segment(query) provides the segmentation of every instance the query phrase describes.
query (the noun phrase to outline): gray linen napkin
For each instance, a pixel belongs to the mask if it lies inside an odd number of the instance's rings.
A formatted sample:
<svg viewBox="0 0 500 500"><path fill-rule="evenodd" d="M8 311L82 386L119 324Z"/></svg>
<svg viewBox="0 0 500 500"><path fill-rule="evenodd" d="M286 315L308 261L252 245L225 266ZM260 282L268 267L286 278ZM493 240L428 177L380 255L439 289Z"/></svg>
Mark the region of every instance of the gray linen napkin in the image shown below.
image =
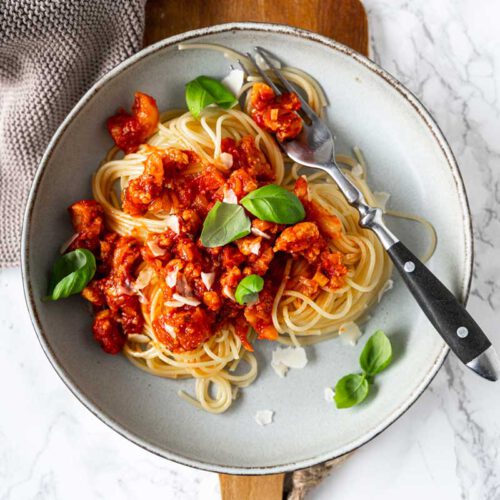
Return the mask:
<svg viewBox="0 0 500 500"><path fill-rule="evenodd" d="M141 48L144 29L144 0L0 0L0 267L19 265L20 237L23 212L34 174L45 148L57 127L82 95L96 80L120 62Z"/></svg>

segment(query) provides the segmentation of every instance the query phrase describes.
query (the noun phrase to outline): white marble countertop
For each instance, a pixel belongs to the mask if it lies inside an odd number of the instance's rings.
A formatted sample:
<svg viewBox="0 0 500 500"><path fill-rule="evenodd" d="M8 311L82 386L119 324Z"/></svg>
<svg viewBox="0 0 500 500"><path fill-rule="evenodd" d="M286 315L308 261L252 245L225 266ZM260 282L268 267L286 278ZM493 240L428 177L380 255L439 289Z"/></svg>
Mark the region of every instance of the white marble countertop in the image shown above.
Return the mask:
<svg viewBox="0 0 500 500"><path fill-rule="evenodd" d="M496 0L412 0L365 0L369 18L374 59L420 97L439 123L455 152L464 176L474 219L476 260L469 309L489 334L500 353L500 260L498 250L500 246L500 75L500 3ZM216 475L181 466L152 455L117 435L89 412L71 395L50 366L38 344L25 308L19 269L0 271L0 376L2 390L0 404L0 498L4 500L23 499L135 499L153 497L171 499L218 499L218 483ZM410 410L387 431L358 451L330 477L310 494L311 499L418 499L422 498L500 500L500 386L483 381L465 369L451 356L426 392Z"/></svg>

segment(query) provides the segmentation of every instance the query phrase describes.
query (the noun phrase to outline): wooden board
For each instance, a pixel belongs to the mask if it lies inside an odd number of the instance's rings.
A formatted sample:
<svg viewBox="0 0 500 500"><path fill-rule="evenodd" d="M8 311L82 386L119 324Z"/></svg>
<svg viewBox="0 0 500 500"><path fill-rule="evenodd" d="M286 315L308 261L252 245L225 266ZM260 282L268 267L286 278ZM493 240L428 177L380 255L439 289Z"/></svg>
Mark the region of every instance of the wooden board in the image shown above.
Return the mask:
<svg viewBox="0 0 500 500"><path fill-rule="evenodd" d="M144 44L148 45L182 32L212 25L238 21L250 21L286 24L316 32L334 39L365 55L368 55L368 24L364 7L359 0L189 0L185 1L165 0L148 0L146 7L146 26ZM264 476L235 476L220 474L221 500L282 500L283 490L284 474Z"/></svg>
<svg viewBox="0 0 500 500"><path fill-rule="evenodd" d="M359 0L189 0L185 1L165 0L149 0L146 6L146 21L145 44L148 45L178 33L211 25L237 21L254 21L287 24L320 33L344 44L363 54L368 55L368 23L364 8Z"/></svg>
<svg viewBox="0 0 500 500"><path fill-rule="evenodd" d="M264 476L239 476L219 474L222 500L282 500L283 492L284 474L279 474Z"/></svg>

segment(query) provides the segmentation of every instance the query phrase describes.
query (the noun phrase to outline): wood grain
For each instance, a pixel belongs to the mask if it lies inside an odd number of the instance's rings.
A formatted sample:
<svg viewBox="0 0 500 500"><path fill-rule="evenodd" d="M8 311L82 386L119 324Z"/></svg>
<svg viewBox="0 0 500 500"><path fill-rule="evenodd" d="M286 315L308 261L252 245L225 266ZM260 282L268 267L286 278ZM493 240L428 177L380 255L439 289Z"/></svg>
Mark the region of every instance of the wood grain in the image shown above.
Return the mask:
<svg viewBox="0 0 500 500"><path fill-rule="evenodd" d="M264 476L239 476L219 474L222 500L282 500L283 490L284 474L280 474Z"/></svg>
<svg viewBox="0 0 500 500"><path fill-rule="evenodd" d="M187 1L163 0L149 0L146 6L146 21L145 44L148 45L175 34L197 28L234 21L254 21L287 24L320 33L344 44L363 54L368 55L368 24L364 8L359 0L191 0Z"/></svg>
<svg viewBox="0 0 500 500"><path fill-rule="evenodd" d="M146 27L144 41L146 46L173 35L194 29L212 25L238 21L250 21L286 24L316 32L334 39L365 55L368 55L368 23L364 8L360 0L190 0L186 1L166 0L148 0L146 7ZM282 500L283 492L284 474L261 476L236 476L219 474L222 500Z"/></svg>

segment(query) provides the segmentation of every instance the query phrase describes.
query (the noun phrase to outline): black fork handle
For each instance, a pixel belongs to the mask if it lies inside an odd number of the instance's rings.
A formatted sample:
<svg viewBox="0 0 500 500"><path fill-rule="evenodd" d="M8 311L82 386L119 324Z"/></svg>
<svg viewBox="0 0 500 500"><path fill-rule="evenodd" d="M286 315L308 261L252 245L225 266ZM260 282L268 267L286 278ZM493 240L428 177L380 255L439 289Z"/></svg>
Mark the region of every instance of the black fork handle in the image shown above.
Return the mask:
<svg viewBox="0 0 500 500"><path fill-rule="evenodd" d="M387 251L398 271L423 311L451 349L464 364L468 364L490 347L491 343L476 322L454 296L441 282L404 244L399 241L388 248Z"/></svg>
<svg viewBox="0 0 500 500"><path fill-rule="evenodd" d="M490 380L497 380L500 376L500 362L488 338L464 307L433 273L388 229L384 222L382 210L368 205L362 193L357 187L341 170L334 160L318 167L328 172L336 182L350 204L357 208L360 215L359 223L363 227L371 229L377 236L421 308L441 336L460 360L479 375Z"/></svg>

